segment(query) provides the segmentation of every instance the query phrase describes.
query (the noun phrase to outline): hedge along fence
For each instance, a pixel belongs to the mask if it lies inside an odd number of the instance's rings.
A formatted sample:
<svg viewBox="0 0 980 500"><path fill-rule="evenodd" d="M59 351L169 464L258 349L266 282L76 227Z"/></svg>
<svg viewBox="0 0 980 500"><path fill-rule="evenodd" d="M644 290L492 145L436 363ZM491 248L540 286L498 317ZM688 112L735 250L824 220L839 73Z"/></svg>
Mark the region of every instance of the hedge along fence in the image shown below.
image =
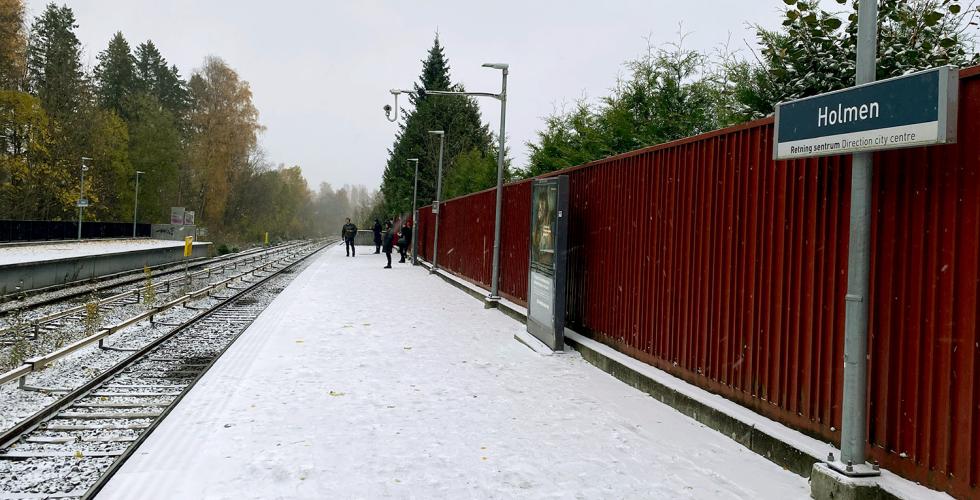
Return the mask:
<svg viewBox="0 0 980 500"><path fill-rule="evenodd" d="M570 177L568 293L568 326L677 376L806 433L839 443L849 216L850 157L839 157L773 162L771 118L556 171ZM980 492L980 334L977 329L980 246L980 68L969 68L960 74L959 144L876 153L874 174L869 385L869 453L886 468L964 499ZM491 278L495 191L489 190L443 202L440 225L439 266L487 288ZM530 199L530 180L506 185L502 220L501 293L508 298L526 304ZM420 253L431 262L434 219L429 206L420 211Z"/></svg>

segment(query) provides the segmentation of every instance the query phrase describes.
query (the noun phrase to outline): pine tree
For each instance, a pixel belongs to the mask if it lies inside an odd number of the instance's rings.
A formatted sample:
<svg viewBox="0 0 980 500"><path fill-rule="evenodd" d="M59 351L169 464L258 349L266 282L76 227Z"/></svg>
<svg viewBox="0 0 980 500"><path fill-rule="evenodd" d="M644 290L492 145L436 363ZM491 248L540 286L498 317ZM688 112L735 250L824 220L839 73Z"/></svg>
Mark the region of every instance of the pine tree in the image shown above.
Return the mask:
<svg viewBox="0 0 980 500"><path fill-rule="evenodd" d="M449 64L437 35L423 63L422 73L415 86L416 94L410 97L410 105L415 109L402 111L403 116L395 142L389 152L389 157L383 177L381 190L387 213L406 213L411 210L414 180L414 166L407 162L407 158L419 158L418 200L420 205L429 204L435 198L439 148L439 138L428 134L428 130L445 130L445 149L443 163L443 182L449 177L458 156L474 151L489 155L497 154L492 145L492 137L487 126L483 124L477 103L471 98L456 96L441 96L425 95L419 92L424 89L464 91L462 84L452 84Z"/></svg>
<svg viewBox="0 0 980 500"><path fill-rule="evenodd" d="M181 77L175 65L170 66L152 41L148 40L137 47L135 55L135 66L137 85L141 91L155 98L166 109L175 116L178 122L182 122L188 109L189 98L187 85Z"/></svg>
<svg viewBox="0 0 980 500"><path fill-rule="evenodd" d="M121 32L117 32L110 41L108 47L97 56L99 62L94 71L97 97L101 106L105 109L114 111L122 118L129 120L129 108L134 95L138 91L136 78L135 61L128 44Z"/></svg>
<svg viewBox="0 0 980 500"><path fill-rule="evenodd" d="M79 110L85 97L85 80L81 62L81 45L73 30L77 27L73 11L66 6L59 7L52 2L33 23L28 47L27 68L28 86L31 92L38 97L48 115L60 119Z"/></svg>

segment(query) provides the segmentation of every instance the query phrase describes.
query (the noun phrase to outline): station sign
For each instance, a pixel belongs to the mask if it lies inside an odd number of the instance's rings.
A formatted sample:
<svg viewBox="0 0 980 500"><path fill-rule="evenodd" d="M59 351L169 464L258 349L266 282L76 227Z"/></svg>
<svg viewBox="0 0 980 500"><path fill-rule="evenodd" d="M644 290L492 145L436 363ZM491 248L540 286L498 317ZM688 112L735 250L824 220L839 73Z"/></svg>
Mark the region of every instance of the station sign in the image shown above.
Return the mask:
<svg viewBox="0 0 980 500"><path fill-rule="evenodd" d="M956 130L959 80L957 67L945 66L776 105L774 135L774 159L781 160L952 143L956 143Z"/></svg>
<svg viewBox="0 0 980 500"><path fill-rule="evenodd" d="M184 225L185 207L172 207L170 217L170 224L177 225Z"/></svg>
<svg viewBox="0 0 980 500"><path fill-rule="evenodd" d="M526 325L527 331L557 352L564 349L564 340L568 213L568 175L562 175L548 179L536 180L532 183L528 285L528 313Z"/></svg>

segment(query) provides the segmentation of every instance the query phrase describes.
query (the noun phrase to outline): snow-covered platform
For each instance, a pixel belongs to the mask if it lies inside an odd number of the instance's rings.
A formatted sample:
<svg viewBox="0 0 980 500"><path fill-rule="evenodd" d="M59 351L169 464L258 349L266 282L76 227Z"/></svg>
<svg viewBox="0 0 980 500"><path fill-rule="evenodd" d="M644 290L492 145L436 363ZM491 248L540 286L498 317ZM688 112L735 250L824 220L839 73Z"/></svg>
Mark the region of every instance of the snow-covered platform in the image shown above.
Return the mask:
<svg viewBox="0 0 980 500"><path fill-rule="evenodd" d="M139 269L145 266L152 266L179 261L183 255L184 242L152 239L122 239L114 240L43 242L27 244L0 244L0 295L11 293L18 287L22 290L32 290ZM207 257L210 243L194 243L192 258Z"/></svg>
<svg viewBox="0 0 980 500"><path fill-rule="evenodd" d="M336 246L320 255L274 302L215 365L106 486L98 498L572 498L709 498L780 499L809 498L807 480L791 473L588 364L575 352L543 357L513 339L524 325L483 305L439 279L404 263L386 271L382 254L348 258Z"/></svg>

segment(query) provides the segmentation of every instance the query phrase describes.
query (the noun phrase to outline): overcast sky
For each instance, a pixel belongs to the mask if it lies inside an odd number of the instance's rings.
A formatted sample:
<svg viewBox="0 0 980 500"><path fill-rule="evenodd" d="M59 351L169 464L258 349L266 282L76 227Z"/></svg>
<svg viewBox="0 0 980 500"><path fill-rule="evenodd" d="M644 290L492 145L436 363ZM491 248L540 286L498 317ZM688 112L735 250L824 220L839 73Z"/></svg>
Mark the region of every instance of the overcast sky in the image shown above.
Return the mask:
<svg viewBox="0 0 980 500"><path fill-rule="evenodd" d="M209 54L221 57L249 83L265 130L260 140L271 162L300 165L312 188L324 180L334 185L361 184L377 189L397 125L387 121L381 108L392 101L387 89L410 86L419 76L422 62L437 30L451 66L452 78L474 91L499 92L500 72L479 67L484 62L509 62L507 141L516 166L526 165L528 143L542 126L542 119L557 107L583 96L596 97L607 94L626 60L644 52L648 34L656 44L677 40L679 22L689 34L685 46L710 51L730 39L733 47L745 49L745 42L754 43L754 33L748 23L777 27L781 0L567 0L563 1L501 0L492 2L442 1L295 1L79 0L65 2L73 9L79 24L77 32L84 46L83 62L92 67L114 32L121 31L132 46L151 38L169 62L177 65L185 79ZM498 131L499 102L482 98L483 119ZM46 0L28 0L28 14L33 17L43 10Z"/></svg>

